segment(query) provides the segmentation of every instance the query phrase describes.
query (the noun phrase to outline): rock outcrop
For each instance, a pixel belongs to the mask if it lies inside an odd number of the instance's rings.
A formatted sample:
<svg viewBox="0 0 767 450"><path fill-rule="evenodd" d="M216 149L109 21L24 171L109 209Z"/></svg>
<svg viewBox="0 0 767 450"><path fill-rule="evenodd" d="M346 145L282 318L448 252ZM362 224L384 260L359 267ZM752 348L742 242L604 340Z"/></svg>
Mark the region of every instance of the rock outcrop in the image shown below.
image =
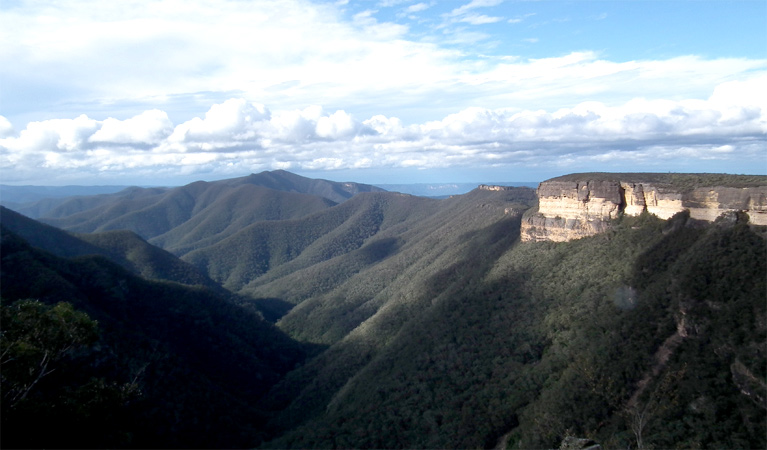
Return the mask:
<svg viewBox="0 0 767 450"><path fill-rule="evenodd" d="M611 220L624 214L634 216L646 211L665 220L684 210L689 210L691 219L713 221L723 214L739 210L748 214L750 224L767 226L767 176L702 175L690 174L584 174L564 176L540 183L537 191L539 206L537 213L528 216L522 223L522 241L565 241L593 235L608 230ZM707 184L712 181L718 184Z"/></svg>
<svg viewBox="0 0 767 450"><path fill-rule="evenodd" d="M478 186L478 189L482 190L495 191L508 191L513 190L516 188L512 186L490 185L488 185L482 184Z"/></svg>
<svg viewBox="0 0 767 450"><path fill-rule="evenodd" d="M590 439L568 436L563 439L560 445L559 450L600 450L602 449L601 445Z"/></svg>

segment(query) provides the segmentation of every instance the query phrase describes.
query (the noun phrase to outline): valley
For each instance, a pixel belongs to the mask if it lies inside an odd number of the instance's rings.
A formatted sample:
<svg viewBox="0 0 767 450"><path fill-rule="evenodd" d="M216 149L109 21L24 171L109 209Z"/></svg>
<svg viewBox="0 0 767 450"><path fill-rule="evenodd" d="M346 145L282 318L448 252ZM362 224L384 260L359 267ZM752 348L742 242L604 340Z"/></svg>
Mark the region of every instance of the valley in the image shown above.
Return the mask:
<svg viewBox="0 0 767 450"><path fill-rule="evenodd" d="M767 178L684 174L574 174L543 182L540 187L479 186L467 193L438 199L388 191L369 185L308 179L283 170L172 188L133 188L95 195L42 199L1 208L3 335L3 362L3 445L7 447L428 448L557 448L566 437L588 438L607 448L763 448L767 446L767 228L762 217L767 209ZM46 322L21 322L21 307L47 314L64 301L97 322L99 336L62 355L55 371L36 382L22 369L38 364L46 343L31 339L32 331L56 327ZM49 439L19 432L32 421L56 431ZM650 203L650 191L657 199L674 198L674 207L661 215ZM30 393L18 401L8 396L18 391Z"/></svg>

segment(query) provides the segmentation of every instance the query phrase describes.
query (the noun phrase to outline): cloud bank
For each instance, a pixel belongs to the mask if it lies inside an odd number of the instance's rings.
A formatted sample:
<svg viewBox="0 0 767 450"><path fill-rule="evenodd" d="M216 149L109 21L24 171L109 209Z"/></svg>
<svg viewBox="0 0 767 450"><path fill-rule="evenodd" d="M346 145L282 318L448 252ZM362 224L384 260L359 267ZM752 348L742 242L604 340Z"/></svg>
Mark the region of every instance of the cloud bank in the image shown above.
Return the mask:
<svg viewBox="0 0 767 450"><path fill-rule="evenodd" d="M438 119L467 107L538 109L570 108L588 99L615 106L626 102L638 94L650 98L704 98L716 85L756 70L767 71L767 61L723 56L704 58L685 54L663 58L615 57L582 47L538 57L493 51L511 33L515 42L534 42L537 49L548 39L528 35L533 29L510 23L495 8L518 9L496 0L469 1L440 13L436 3L387 2L395 9L419 18L400 23L376 10L352 11L352 4L290 0L262 0L251 2L217 0L106 2L91 0L44 2L22 0L4 5L0 19L0 58L4 116L28 121L86 112L127 118L145 109L159 108L181 120L234 96L284 109L299 109L311 104L340 108L359 116L394 115L410 123ZM28 117L30 110L39 112L37 117Z"/></svg>
<svg viewBox="0 0 767 450"><path fill-rule="evenodd" d="M565 5L547 2L384 0L367 2L294 0L135 0L124 2L18 0L0 4L0 182L50 184L73 183L165 183L224 177L275 168L315 172L366 169L389 175L393 170L440 169L485 175L493 168L510 180L547 166L552 174L581 170L730 171L767 173L764 156L767 58L751 44L760 28L753 2L699 4L693 12L672 2L650 2L639 16L621 2L583 2ZM706 17L726 18L740 27L713 37Z"/></svg>
<svg viewBox="0 0 767 450"><path fill-rule="evenodd" d="M664 170L670 164L709 162L710 172L723 164L739 163L746 173L765 173L767 124L767 76L755 79L720 84L706 100L649 100L637 98L617 106L591 101L554 111L468 108L434 121L405 125L398 117L379 115L361 119L341 110L325 111L320 105L291 110L270 110L267 106L236 97L211 106L204 116L173 125L165 112L154 109L123 120L114 119L96 120L83 115L75 118L31 122L17 134L5 118L0 115L0 168L5 182L36 180L41 183L89 180L93 182L143 176L146 180L196 176L203 178L235 176L263 170L327 171L345 169L419 169L505 167L516 171L547 166L564 173L570 168L618 165L624 169Z"/></svg>

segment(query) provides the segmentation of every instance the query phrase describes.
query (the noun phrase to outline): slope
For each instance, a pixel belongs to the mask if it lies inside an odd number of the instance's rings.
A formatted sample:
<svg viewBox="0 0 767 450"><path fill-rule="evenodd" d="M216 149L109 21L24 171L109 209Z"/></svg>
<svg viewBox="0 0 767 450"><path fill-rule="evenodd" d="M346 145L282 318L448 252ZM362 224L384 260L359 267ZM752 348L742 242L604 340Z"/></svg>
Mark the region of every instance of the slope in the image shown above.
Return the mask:
<svg viewBox="0 0 767 450"><path fill-rule="evenodd" d="M66 199L49 199L36 204L25 205L21 211L37 218L45 218L48 223L73 231L87 232L120 229L129 229L146 238L157 236L177 226L230 192L244 186L259 187L271 191L294 194L288 199L295 199L298 194L323 198L325 202L315 199L318 208L331 204L340 203L360 192L381 190L372 186L355 183L343 183L310 179L283 171L276 171L211 182L197 182L174 188L132 188L110 195L89 196ZM258 193L254 199L258 204L254 207L263 209L269 204L274 205L280 199L260 198L264 193ZM280 219L288 219L299 211L295 208L289 208L280 216L279 211L267 210L267 216L278 214ZM242 207L253 191L247 190L241 192L238 206ZM305 200L301 213L312 212Z"/></svg>
<svg viewBox="0 0 767 450"><path fill-rule="evenodd" d="M287 433L267 447L332 448L467 448L501 446L511 448L556 448L564 437L574 435L593 439L609 448L636 446L700 448L763 448L765 443L767 352L767 312L765 308L767 245L746 224L725 222L701 226L682 214L666 222L647 215L623 219L608 233L567 243L517 243L492 227L467 238L467 246L452 255L453 263L423 283L433 289L413 290L401 305L387 305L312 361L292 373L272 391L271 401L285 409L273 424Z"/></svg>
<svg viewBox="0 0 767 450"><path fill-rule="evenodd" d="M38 219L43 217L56 218L64 217L84 211L96 208L122 200L130 201L148 197L155 197L162 194L169 189L160 187L154 188L127 187L114 193L67 195L54 193L50 196L36 201L6 205L12 209L34 219ZM69 192L64 187L63 192ZM50 190L57 189L51 186Z"/></svg>
<svg viewBox="0 0 767 450"><path fill-rule="evenodd" d="M72 354L39 383L27 398L16 404L3 401L3 447L193 447L226 448L254 446L263 438L267 412L259 406L259 400L282 375L305 358L306 349L290 339L250 309L236 305L220 294L204 288L193 288L174 283L146 281L101 257L60 258L33 248L2 226L1 279L3 307L13 307L17 300L31 298L52 304L65 300L97 321L101 333L96 345ZM17 362L3 360L4 375L10 367ZM43 428L46 433L28 433Z"/></svg>
<svg viewBox="0 0 767 450"><path fill-rule="evenodd" d="M119 230L130 230L147 240L179 255L216 243L254 222L293 219L320 211L345 200L360 192L381 190L372 186L354 183L340 183L323 180L313 180L283 171L257 173L245 177L209 182L197 182L177 188L131 188L112 195L45 200L21 209L47 223L69 231L85 233Z"/></svg>
<svg viewBox="0 0 767 450"><path fill-rule="evenodd" d="M443 201L394 193L365 193L325 211L298 220L255 223L215 245L188 253L182 258L204 270L230 290L257 298L273 298L299 306L285 317L279 325L297 338L324 344L333 343L366 319L386 302L451 264L451 252L465 246L465 235L495 224L517 218L528 206L533 191L522 188L508 191L477 190L470 194Z"/></svg>
<svg viewBox="0 0 767 450"><path fill-rule="evenodd" d="M162 247L178 255L216 243L255 222L285 220L301 217L330 207L336 204L326 198L302 193L284 192L260 186L245 184L232 186L214 186L201 195L196 209L187 221L151 239L152 243Z"/></svg>
<svg viewBox="0 0 767 450"><path fill-rule="evenodd" d="M505 245L517 238L517 223L527 206L527 189L496 192L476 190L468 194L441 201L411 198L409 211L395 202L386 205L398 213L403 213L398 220L383 220L377 233L368 238L354 251L313 266L296 270L263 284L258 280L252 281L242 292L255 296L276 297L302 303L281 320L280 327L300 339L329 344L337 341L383 308L406 315L409 308L420 308L416 299L433 295L458 279L456 264L460 265L461 254L465 252L487 252L498 243ZM483 242L488 236L491 242Z"/></svg>
<svg viewBox="0 0 767 450"><path fill-rule="evenodd" d="M259 445L280 448L472 448L477 447L556 448L564 437L574 435L596 440L605 447L762 448L767 447L767 311L765 307L767 252L763 228L749 228L737 214L713 224L700 224L683 213L666 222L647 214L617 219L606 233L566 243L518 242L522 213L536 202L528 189L495 191L481 189L442 201L381 192L363 193L337 205L283 219L251 220L228 216L220 223L188 217L175 239L185 259L260 305L271 302L277 328L250 322L253 310L227 301L211 303L235 309L231 315L213 315L203 289L176 291L176 285L141 282L103 260L88 258L63 263L35 250L3 251L3 292L46 299L74 298L79 306L101 301L90 313L106 326L129 316L137 328L116 328L149 340L115 339L103 348L131 355L119 343L136 341L143 352L114 367L155 366L151 406L130 417L142 426L137 442L186 446ZM250 203L235 190L256 193L235 180L232 187L195 184L158 210L167 219L192 197L197 212L210 208L209 218ZM271 357L281 356L268 342L295 348L279 332L328 348L309 360L286 357L269 373ZM273 332L260 347L239 350L243 332ZM246 322L227 333L234 316ZM246 373L264 377L256 388ZM21 272L24 283L5 282ZM146 357L159 349L160 359Z"/></svg>
<svg viewBox="0 0 767 450"><path fill-rule="evenodd" d="M436 211L427 211L422 205L412 208L424 214L418 220L389 223L377 234L356 251L334 258L298 274L299 278L285 277L281 289L287 289L293 284L294 293L322 291L325 280L333 278L324 275L352 263L354 257L364 260L363 255L369 251L383 257L342 279L329 289L303 301L277 323L294 337L313 342L332 344L328 350L289 375L272 393L273 408L283 410L273 423L275 429L289 429L315 415L322 415L336 394L384 349L388 346L406 324L424 311L428 311L439 298L452 296L466 286L477 282L477 276L494 258L518 240L522 212L529 206L517 202L519 197L530 199L527 191L488 191L476 190L469 194L444 201L419 199L432 205ZM385 250L380 253L375 253L379 245ZM392 236L398 236L401 242L392 241ZM319 446L329 445L323 441Z"/></svg>
<svg viewBox="0 0 767 450"><path fill-rule="evenodd" d="M130 186L112 186L108 185L98 186L80 186L76 185L62 186L43 186L21 185L14 185L0 184L0 191L2 194L0 201L4 206L10 203L17 204L32 203L43 199L54 198L80 196L85 196L116 193Z"/></svg>
<svg viewBox="0 0 767 450"><path fill-rule="evenodd" d="M431 202L425 199L388 193L371 193L359 195L348 201L327 210L299 219L292 220L255 223L216 244L187 254L184 259L209 272L212 277L234 291L242 289L246 284L258 281L264 274L271 278L280 274L294 273L298 270L348 253L360 247L366 239L379 231L385 215L382 211L383 204L393 201L402 208L390 208L389 212L405 217L411 209L407 204L418 205ZM284 300L296 303L301 299L287 296Z"/></svg>
<svg viewBox="0 0 767 450"><path fill-rule="evenodd" d="M257 174L252 174L248 176L221 181L221 183L235 185L244 183L257 185L280 191L302 193L323 197L339 204L361 192L379 192L384 190L371 185L352 182L334 182L329 180L308 178L282 170L266 171Z"/></svg>
<svg viewBox="0 0 767 450"><path fill-rule="evenodd" d="M215 289L220 287L202 271L167 252L148 243L131 231L115 231L100 233L75 235L51 226L43 224L4 207L0 207L0 224L28 241L31 245L65 258L89 255L103 255L136 274L149 279L173 281L189 285L201 285Z"/></svg>

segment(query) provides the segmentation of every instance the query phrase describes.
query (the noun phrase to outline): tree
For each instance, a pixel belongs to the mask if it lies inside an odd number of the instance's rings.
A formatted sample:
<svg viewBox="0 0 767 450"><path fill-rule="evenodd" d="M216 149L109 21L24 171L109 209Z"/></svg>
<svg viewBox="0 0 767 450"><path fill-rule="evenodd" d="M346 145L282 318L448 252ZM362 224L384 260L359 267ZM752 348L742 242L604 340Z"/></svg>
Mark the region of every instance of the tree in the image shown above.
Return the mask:
<svg viewBox="0 0 767 450"><path fill-rule="evenodd" d="M85 347L95 342L98 337L98 324L86 314L75 310L71 304L63 302L50 306L35 300L21 300L8 305L0 305L0 382L4 407L12 408L25 398L39 381L56 370L57 364L66 356L77 349Z"/></svg>
<svg viewBox="0 0 767 450"><path fill-rule="evenodd" d="M637 449L641 449L645 448L645 437L649 422L677 404L679 395L678 389L680 380L683 378L686 371L686 365L679 370L668 372L659 380L655 388L646 399L644 403L639 403L638 398L630 400L626 412L630 427L636 439Z"/></svg>

